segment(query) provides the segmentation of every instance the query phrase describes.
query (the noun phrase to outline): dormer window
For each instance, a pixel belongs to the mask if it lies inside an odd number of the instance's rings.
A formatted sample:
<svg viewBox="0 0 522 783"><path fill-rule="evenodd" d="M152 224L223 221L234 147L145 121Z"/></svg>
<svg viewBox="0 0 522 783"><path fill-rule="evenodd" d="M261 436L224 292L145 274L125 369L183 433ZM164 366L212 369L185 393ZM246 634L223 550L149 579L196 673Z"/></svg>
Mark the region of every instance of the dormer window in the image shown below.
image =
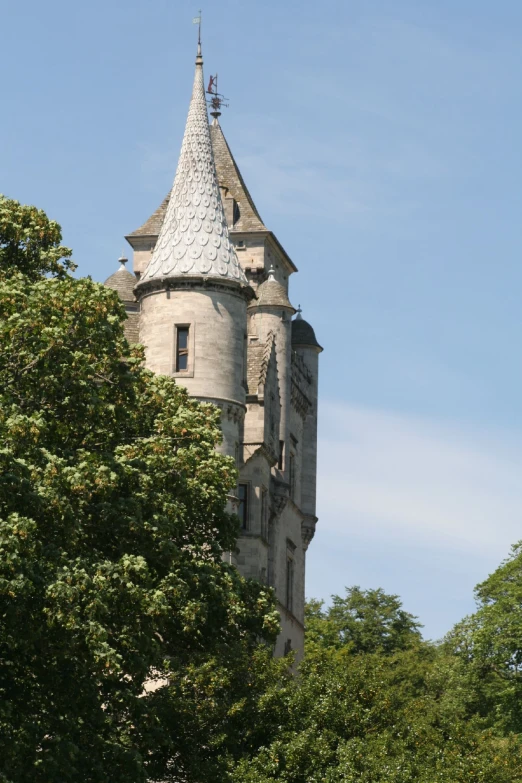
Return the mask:
<svg viewBox="0 0 522 783"><path fill-rule="evenodd" d="M236 249L240 250L244 250L246 248L244 240L238 240L236 244Z"/></svg>

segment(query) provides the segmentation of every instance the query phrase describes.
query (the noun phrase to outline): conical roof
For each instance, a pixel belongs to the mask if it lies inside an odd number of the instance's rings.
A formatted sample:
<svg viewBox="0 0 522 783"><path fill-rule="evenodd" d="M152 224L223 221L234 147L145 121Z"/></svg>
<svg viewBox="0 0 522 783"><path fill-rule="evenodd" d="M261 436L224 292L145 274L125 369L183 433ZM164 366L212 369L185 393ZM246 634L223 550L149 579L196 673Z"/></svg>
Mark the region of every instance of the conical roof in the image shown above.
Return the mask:
<svg viewBox="0 0 522 783"><path fill-rule="evenodd" d="M118 270L105 280L104 286L114 290L117 292L123 302L134 302L135 300L134 290L133 290L137 283L137 279L135 275L128 271L125 266L127 259L122 258L120 261L120 266Z"/></svg>
<svg viewBox="0 0 522 783"><path fill-rule="evenodd" d="M256 299L251 301L247 307L252 308L259 306L268 306L281 307L290 309L294 312L296 312L289 300L287 292L284 286L275 279L273 267L269 271L269 278L259 286L256 293Z"/></svg>
<svg viewBox="0 0 522 783"><path fill-rule="evenodd" d="M247 281L230 240L218 184L209 128L203 77L203 62L198 45L193 91L177 170L164 220L150 261L138 285L154 279L172 277L204 276L208 278L226 279L247 285Z"/></svg>

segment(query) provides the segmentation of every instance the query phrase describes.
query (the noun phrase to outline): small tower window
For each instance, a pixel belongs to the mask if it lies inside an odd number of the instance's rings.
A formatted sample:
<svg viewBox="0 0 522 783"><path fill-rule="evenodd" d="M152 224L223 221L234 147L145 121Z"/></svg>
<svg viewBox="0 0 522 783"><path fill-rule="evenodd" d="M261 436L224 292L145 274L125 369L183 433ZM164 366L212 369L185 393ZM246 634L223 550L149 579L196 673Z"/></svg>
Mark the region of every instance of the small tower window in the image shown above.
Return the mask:
<svg viewBox="0 0 522 783"><path fill-rule="evenodd" d="M279 470L283 470L284 458L284 441L280 439L279 444L279 451L278 464L278 468Z"/></svg>
<svg viewBox="0 0 522 783"><path fill-rule="evenodd" d="M262 488L261 493L261 537L268 541L268 492L266 488Z"/></svg>
<svg viewBox="0 0 522 783"><path fill-rule="evenodd" d="M291 612L293 611L293 603L294 581L294 562L293 557L287 555L286 585L286 605L287 609Z"/></svg>
<svg viewBox="0 0 522 783"><path fill-rule="evenodd" d="M295 486L296 482L295 469L295 455L292 451L289 458L289 474L290 496L293 501L295 497Z"/></svg>
<svg viewBox="0 0 522 783"><path fill-rule="evenodd" d="M296 548L295 544L291 540L287 538L286 561L286 596L285 594L286 602L286 608L293 613L294 607L294 556Z"/></svg>
<svg viewBox="0 0 522 783"><path fill-rule="evenodd" d="M176 344L176 372L188 371L188 357L189 335L189 327L178 327L176 331L177 335Z"/></svg>
<svg viewBox="0 0 522 783"><path fill-rule="evenodd" d="M242 483L238 485L238 497L239 501L238 508L238 516L240 520L242 529L246 531L248 524L248 514L249 510L248 505L249 505L248 500L248 490L249 488L248 484Z"/></svg>

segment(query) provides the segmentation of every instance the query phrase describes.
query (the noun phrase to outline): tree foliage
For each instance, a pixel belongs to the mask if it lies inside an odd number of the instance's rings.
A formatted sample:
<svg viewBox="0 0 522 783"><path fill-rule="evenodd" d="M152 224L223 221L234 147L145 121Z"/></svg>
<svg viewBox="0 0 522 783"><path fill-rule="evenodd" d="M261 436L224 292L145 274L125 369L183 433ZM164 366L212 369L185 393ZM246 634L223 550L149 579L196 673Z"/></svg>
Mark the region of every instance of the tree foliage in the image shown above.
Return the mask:
<svg viewBox="0 0 522 783"><path fill-rule="evenodd" d="M124 310L115 293L87 279L72 279L70 251L61 245L61 229L40 211L0 197L0 660L0 783L143 783L147 780L184 783L339 783L510 783L522 779L522 754L518 737L508 733L521 731L522 601L522 545L477 591L478 611L456 627L440 647L422 641L418 619L404 610L397 596L353 586L327 608L317 600L308 604L306 656L297 676L290 676L287 660L273 661L270 648L279 626L270 589L242 578L222 555L235 547L239 520L226 512L227 495L237 480L234 462L215 451L220 438L218 410L193 400L171 380L145 370L140 348L129 348L122 332Z"/></svg>
<svg viewBox="0 0 522 783"><path fill-rule="evenodd" d="M397 597L386 595L382 590L368 591L351 588L344 598L334 597L331 609L326 610L317 602L309 603L307 618L308 635L304 662L296 679L274 689L272 706L279 718L279 727L258 753L241 761L232 777L235 783L380 783L467 783L473 779L492 783L511 783L522 778L522 751L517 738L501 738L486 730L481 719L473 714L461 661L448 651L421 640L416 619L404 611Z"/></svg>
<svg viewBox="0 0 522 783"><path fill-rule="evenodd" d="M382 589L374 589L363 591L359 586L348 588L344 597L333 595L331 607L324 609L323 602L312 601L307 605L306 622L308 645L316 643L324 647L337 648L347 648L352 653L374 652L378 650L388 653L407 648L419 642L421 638L420 629L422 627L415 617L404 610L398 596L386 594Z"/></svg>
<svg viewBox="0 0 522 783"><path fill-rule="evenodd" d="M3 199L0 246L0 700L0 779L5 783L73 781L215 780L237 743L222 727L228 719L248 741L245 719L269 669L260 641L272 643L278 624L270 590L241 578L222 556L236 545L237 519L226 512L227 494L237 481L234 461L215 452L220 437L218 410L190 399L172 380L146 372L140 349L130 350L121 330L125 313L115 294L90 280L70 278L58 227L40 212Z"/></svg>
<svg viewBox="0 0 522 783"><path fill-rule="evenodd" d="M522 541L513 546L510 556L500 565L498 569L475 589L477 611L457 625L445 640L445 647L456 654L462 662L467 679L469 692L474 694L474 708L486 723L502 733L513 732L522 733Z"/></svg>
<svg viewBox="0 0 522 783"><path fill-rule="evenodd" d="M32 206L23 205L0 194L0 272L3 276L11 274L22 273L28 278L34 280L45 274L62 277L75 269L75 264L70 260L71 250L61 245L62 236L60 226L54 221L50 221L44 212Z"/></svg>

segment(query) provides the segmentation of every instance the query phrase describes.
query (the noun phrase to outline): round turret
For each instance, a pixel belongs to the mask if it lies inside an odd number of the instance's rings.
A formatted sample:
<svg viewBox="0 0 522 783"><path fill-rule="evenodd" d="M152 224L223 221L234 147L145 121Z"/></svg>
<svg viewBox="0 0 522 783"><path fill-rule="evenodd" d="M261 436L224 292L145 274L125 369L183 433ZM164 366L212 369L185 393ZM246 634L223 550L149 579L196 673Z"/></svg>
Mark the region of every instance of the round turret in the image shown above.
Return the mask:
<svg viewBox="0 0 522 783"><path fill-rule="evenodd" d="M247 300L253 295L230 238L216 172L210 135L200 47L198 47L193 89L178 166L162 225L149 262L135 288L140 307L139 328L147 366L153 372L173 377L188 390L190 396L214 403L222 410L221 424L223 440L219 450L238 459L246 406L246 350Z"/></svg>
<svg viewBox="0 0 522 783"><path fill-rule="evenodd" d="M295 309L290 302L286 290L284 286L275 279L274 270L272 266L269 271L268 279L258 287L256 295L257 298L249 303L249 309L257 307L270 307L285 308L295 313Z"/></svg>
<svg viewBox="0 0 522 783"><path fill-rule="evenodd" d="M119 258L120 268L114 273L104 282L104 286L117 292L118 296L124 305L127 317L123 325L125 335L129 343L134 344L139 342L139 317L138 308L134 292L134 288L137 282L136 276L127 270L125 266L128 260L123 256Z"/></svg>
<svg viewBox="0 0 522 783"><path fill-rule="evenodd" d="M119 258L120 266L118 270L114 273L104 282L104 286L116 291L123 302L135 302L134 288L137 282L135 275L128 271L125 265L128 259L123 256Z"/></svg>
<svg viewBox="0 0 522 783"><path fill-rule="evenodd" d="M313 347L317 349L321 352L323 349L317 341L314 330L310 324L302 318L300 305L297 311L297 316L292 322L292 346Z"/></svg>

